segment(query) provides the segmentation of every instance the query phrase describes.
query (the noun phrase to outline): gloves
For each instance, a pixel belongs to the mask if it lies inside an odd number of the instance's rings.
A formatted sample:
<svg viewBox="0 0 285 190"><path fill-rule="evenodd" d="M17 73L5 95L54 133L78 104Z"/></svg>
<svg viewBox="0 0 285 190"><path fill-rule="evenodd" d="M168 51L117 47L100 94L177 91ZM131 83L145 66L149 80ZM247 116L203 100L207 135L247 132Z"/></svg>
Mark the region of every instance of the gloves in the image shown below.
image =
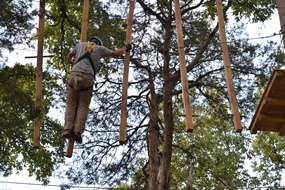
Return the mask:
<svg viewBox="0 0 285 190"><path fill-rule="evenodd" d="M125 46L127 49L127 51L130 51L132 48L131 44L126 44Z"/></svg>

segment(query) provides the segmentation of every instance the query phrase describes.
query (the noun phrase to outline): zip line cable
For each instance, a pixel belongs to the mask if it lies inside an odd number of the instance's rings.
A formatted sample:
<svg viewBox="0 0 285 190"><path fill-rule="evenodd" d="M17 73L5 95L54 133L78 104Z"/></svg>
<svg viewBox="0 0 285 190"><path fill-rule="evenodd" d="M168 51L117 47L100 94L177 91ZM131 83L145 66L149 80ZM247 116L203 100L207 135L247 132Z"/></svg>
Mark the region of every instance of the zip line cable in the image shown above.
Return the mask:
<svg viewBox="0 0 285 190"><path fill-rule="evenodd" d="M110 189L117 190L115 189L119 190L122 190L122 188L113 188L101 187L97 187L93 186L95 187L79 186L68 186L66 187L73 188L83 188L88 189L105 190ZM31 183L14 182L12 182L0 181L0 183L12 184L17 185L26 185L41 186L45 186L41 184ZM243 188L238 188L235 190L239 190L254 189L260 189L258 190L272 188L273 186L259 186L261 187ZM47 187L63 187L66 185L44 185ZM279 189L284 189L285 187L285 186L282 186L276 187L274 185L275 190L276 188Z"/></svg>
<svg viewBox="0 0 285 190"><path fill-rule="evenodd" d="M278 35L281 36L282 33L279 32L277 35L277 33L273 33L273 35L266 36L258 37L250 38L247 40L251 40L262 39L271 38Z"/></svg>
<svg viewBox="0 0 285 190"><path fill-rule="evenodd" d="M267 38L271 38L275 36L280 36L281 40L281 44L282 43L285 37L285 32L282 31L285 26L285 25L283 26L282 26L279 32L280 33L273 33L273 35L266 36L253 38L247 39L250 40L263 39Z"/></svg>
<svg viewBox="0 0 285 190"><path fill-rule="evenodd" d="M20 182L4 181L0 181L0 185L2 183L16 185L23 185L36 186L57 187L62 187L66 186L72 188L79 188L94 189L108 189L110 188L98 187L94 187L96 186L91 187L85 186L75 186L63 185L65 184L61 185L49 185L51 184L46 185L35 183L30 183Z"/></svg>

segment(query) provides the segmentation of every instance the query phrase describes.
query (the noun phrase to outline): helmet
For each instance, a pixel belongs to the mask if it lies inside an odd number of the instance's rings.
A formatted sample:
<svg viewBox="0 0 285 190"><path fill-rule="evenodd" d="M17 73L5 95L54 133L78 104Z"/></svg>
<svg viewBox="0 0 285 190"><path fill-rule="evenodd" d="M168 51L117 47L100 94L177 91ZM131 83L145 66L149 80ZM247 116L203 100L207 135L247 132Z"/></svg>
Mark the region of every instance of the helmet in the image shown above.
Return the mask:
<svg viewBox="0 0 285 190"><path fill-rule="evenodd" d="M96 40L99 41L101 46L103 46L103 41L97 36L95 36L91 38L90 41L94 40L94 38L96 42Z"/></svg>

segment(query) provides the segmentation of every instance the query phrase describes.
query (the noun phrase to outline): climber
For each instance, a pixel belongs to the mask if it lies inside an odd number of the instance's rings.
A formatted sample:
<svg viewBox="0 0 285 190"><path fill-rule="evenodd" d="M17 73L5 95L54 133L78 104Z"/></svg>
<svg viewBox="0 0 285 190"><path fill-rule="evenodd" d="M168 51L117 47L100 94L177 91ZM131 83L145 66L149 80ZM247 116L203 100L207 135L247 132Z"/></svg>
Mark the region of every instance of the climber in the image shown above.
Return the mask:
<svg viewBox="0 0 285 190"><path fill-rule="evenodd" d="M68 139L73 136L75 141L78 143L82 143L82 139L81 135L84 131L88 113L89 105L91 101L95 76L98 71L100 58L109 57L117 58L124 54L126 51L130 51L132 48L131 44L127 44L120 49L114 51L107 48L103 46L103 41L97 36L93 36L89 42L82 42L78 43L74 49L68 54L68 58L70 59L74 58L74 64L70 73L68 77L67 86L66 108L65 115L64 131L61 136Z"/></svg>

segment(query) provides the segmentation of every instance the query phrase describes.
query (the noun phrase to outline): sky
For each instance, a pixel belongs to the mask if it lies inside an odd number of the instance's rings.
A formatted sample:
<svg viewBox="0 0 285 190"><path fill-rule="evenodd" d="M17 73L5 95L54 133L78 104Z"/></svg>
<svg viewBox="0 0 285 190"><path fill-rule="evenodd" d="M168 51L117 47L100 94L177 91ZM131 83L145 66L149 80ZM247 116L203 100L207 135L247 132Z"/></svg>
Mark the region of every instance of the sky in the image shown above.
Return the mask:
<svg viewBox="0 0 285 190"><path fill-rule="evenodd" d="M60 188L59 186L61 182L59 179L52 178L51 183L47 186L43 186L40 182L36 182L35 177L28 177L28 172L25 170L19 174L15 174L15 172L12 176L6 177L0 177L0 190L21 190L25 189L34 190L59 190ZM279 17L277 11L276 11L272 18L264 23L260 23L247 25L248 30L247 30L250 35L250 38L258 38L253 41L250 41L251 43L258 42L258 43L262 42L266 42L269 38L259 39L262 37L270 36L279 33L280 27ZM37 56L37 50L25 50L20 46L15 49L15 51L10 53L6 51L5 53L9 58L9 62L12 63L18 62L25 63L30 62L36 65L36 59L26 59L25 56ZM100 189L89 186L89 187L82 185L79 187L72 188L77 190L94 189ZM276 35L270 39L275 41L281 44L281 40L280 36ZM48 54L47 52L44 52L44 56ZM281 185L285 186L285 182ZM37 46L37 44L34 45ZM45 62L45 60L42 61ZM65 158L68 159L70 158Z"/></svg>

